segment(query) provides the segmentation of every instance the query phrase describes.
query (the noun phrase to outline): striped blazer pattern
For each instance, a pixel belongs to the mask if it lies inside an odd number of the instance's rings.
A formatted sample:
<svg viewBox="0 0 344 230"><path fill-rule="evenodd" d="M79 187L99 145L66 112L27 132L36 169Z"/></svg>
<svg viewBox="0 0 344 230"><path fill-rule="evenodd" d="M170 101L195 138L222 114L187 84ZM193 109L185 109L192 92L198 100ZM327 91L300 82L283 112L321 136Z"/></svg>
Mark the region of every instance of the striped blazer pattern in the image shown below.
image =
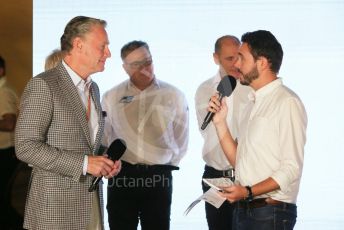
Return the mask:
<svg viewBox="0 0 344 230"><path fill-rule="evenodd" d="M89 175L82 176L83 163L85 154L100 154L99 152L104 126L98 86L93 81L91 93L99 118L99 128L94 146L91 142L89 129L86 117L86 112L77 90L64 66L60 63L57 67L42 73L30 80L25 89L22 97L15 135L15 145L17 157L21 160L33 166L29 191L26 202L24 228L29 229L61 229L65 230L72 229L85 229L90 219L92 204L92 193L87 192L93 178ZM99 203L103 204L102 198Z"/></svg>

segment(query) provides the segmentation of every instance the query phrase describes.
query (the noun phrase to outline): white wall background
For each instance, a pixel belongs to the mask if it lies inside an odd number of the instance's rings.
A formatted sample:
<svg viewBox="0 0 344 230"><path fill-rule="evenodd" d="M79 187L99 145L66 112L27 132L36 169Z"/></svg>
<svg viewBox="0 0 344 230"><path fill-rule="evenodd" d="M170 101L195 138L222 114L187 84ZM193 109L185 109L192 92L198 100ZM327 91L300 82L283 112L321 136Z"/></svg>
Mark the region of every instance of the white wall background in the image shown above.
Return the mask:
<svg viewBox="0 0 344 230"><path fill-rule="evenodd" d="M225 34L232 34L240 37L245 32L260 29L270 30L280 41L285 53L280 75L283 79L285 84L295 91L302 99L308 112L309 124L307 134L304 171L298 201L298 222L295 229L344 229L344 199L343 195L344 185L343 168L344 154L343 139L344 121L343 97L344 39L344 0L297 0L293 1L253 0L201 0L197 1L187 0L165 1L154 0L148 1L64 0L34 0L33 70L35 75L43 71L45 57L54 49L59 47L59 39L67 22L74 16L85 15L105 19L108 23L107 31L109 35L112 58L108 60L105 71L94 75L94 80L100 85L101 94L128 77L122 69L119 53L122 46L129 41L136 39L147 41L150 46L154 61L156 75L159 79L172 83L183 91L188 99L190 110L190 141L188 153L181 164L181 170L174 173L174 191L171 221L171 229L207 229L203 204L200 204L185 217L183 213L186 207L201 194L200 180L203 168L201 157L202 138L198 132L194 108L194 96L197 86L206 79L214 75L217 69L212 59L213 46L216 39Z"/></svg>

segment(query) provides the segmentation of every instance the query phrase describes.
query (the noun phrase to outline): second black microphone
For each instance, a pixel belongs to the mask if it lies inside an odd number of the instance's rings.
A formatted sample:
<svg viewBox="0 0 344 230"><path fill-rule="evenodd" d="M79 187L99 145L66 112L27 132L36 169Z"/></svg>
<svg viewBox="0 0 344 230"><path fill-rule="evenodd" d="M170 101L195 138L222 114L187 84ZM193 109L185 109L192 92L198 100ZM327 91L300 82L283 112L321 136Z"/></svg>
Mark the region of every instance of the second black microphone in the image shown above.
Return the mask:
<svg viewBox="0 0 344 230"><path fill-rule="evenodd" d="M120 159L126 150L126 144L124 140L120 139L115 139L111 144L108 149L107 152L109 159L116 161ZM96 188L102 177L94 177L91 185L89 188L89 192L93 192Z"/></svg>

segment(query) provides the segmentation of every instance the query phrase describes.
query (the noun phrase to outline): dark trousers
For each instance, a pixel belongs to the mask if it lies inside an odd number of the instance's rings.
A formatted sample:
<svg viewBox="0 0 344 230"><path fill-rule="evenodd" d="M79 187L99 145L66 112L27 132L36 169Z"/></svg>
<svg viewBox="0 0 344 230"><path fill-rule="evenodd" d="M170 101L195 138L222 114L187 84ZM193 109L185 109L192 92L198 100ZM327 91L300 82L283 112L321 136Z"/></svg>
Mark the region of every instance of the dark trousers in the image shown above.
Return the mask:
<svg viewBox="0 0 344 230"><path fill-rule="evenodd" d="M10 194L11 190L11 179L14 175L15 170L19 163L19 161L16 157L14 147L12 147L5 149L0 149L0 229L21 229L22 223L23 222L22 218L11 205L11 198Z"/></svg>
<svg viewBox="0 0 344 230"><path fill-rule="evenodd" d="M136 230L140 220L141 228L143 230L169 230L170 226L170 213L172 198L172 174L170 170L163 170L154 168L154 166L138 165L131 165L123 161L121 172L115 177L108 181L108 197L107 204L108 218L110 229L119 230Z"/></svg>
<svg viewBox="0 0 344 230"><path fill-rule="evenodd" d="M250 229L259 230L293 230L294 226L296 222L297 214L297 208L295 204L284 203L277 205L267 205L263 207L255 208L240 208L237 202L234 212L233 225L233 230L252 230Z"/></svg>
<svg viewBox="0 0 344 230"><path fill-rule="evenodd" d="M234 207L227 201L225 201L219 209L216 208L210 204L206 202L205 203L205 209L208 226L209 230L231 230L232 228L232 219ZM203 174L203 178L218 178L222 177L220 171L217 172L215 169L208 166L206 166ZM210 187L208 186L203 182L202 181L202 186L203 192L206 192Z"/></svg>

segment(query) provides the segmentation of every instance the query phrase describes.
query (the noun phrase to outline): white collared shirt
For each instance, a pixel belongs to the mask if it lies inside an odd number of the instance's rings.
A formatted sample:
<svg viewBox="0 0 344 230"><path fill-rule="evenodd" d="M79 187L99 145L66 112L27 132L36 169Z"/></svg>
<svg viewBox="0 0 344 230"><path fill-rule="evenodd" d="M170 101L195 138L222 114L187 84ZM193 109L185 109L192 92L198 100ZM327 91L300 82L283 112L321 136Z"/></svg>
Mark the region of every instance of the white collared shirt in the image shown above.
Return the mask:
<svg viewBox="0 0 344 230"><path fill-rule="evenodd" d="M243 120L239 127L240 136L236 158L236 178L239 183L244 186L249 185L251 186L271 177L279 184L280 189L270 192L259 197L270 197L274 199L290 203L296 203L297 196L299 189L300 180L302 173L304 154L304 147L306 140L306 135L307 117L305 109L299 97L292 91L282 84L282 79L277 79L265 86L250 95L251 102L247 108L246 116Z"/></svg>
<svg viewBox="0 0 344 230"><path fill-rule="evenodd" d="M212 122L209 123L205 130L201 130L200 128L206 115L208 112L207 110L210 97L214 95L217 91L217 87L221 80L219 71L215 76L203 82L198 88L196 92L195 99L195 105L197 118L200 131L203 137L204 141L202 153L203 159L207 165L212 167L218 170L226 170L232 167L226 157L223 151L219 142L215 127ZM228 107L227 124L229 127L232 135L234 139L239 138L238 127L238 123L240 119L242 113L248 101L248 95L252 90L250 87L241 85L239 81L237 81L237 84L231 96L226 97L226 103Z"/></svg>
<svg viewBox="0 0 344 230"><path fill-rule="evenodd" d="M138 89L132 84L130 80L127 80L105 93L102 100L102 107L107 113L105 120L105 141L108 146L115 138L122 138L127 143L127 150L121 159L132 164L140 163L149 165L160 164L178 165L179 162L186 153L188 141L188 108L186 100L183 94L176 88L164 82L155 79L149 87L142 91Z"/></svg>

